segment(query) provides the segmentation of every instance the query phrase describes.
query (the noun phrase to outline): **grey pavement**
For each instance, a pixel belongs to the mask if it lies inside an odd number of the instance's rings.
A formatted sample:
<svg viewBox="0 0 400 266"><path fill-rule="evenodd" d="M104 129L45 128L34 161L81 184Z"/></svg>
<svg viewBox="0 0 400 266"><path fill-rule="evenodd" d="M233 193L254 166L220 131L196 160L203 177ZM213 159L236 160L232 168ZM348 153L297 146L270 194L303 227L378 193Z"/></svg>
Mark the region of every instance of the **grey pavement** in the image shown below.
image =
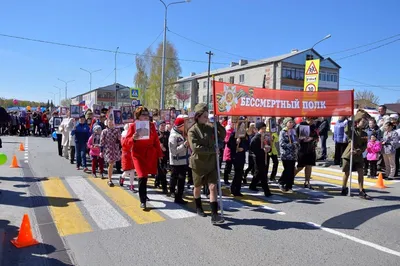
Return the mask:
<svg viewBox="0 0 400 266"><path fill-rule="evenodd" d="M35 234L45 244L25 249L24 253L11 247L6 248L5 253L13 257L13 261L23 265L27 258L42 258L34 265L56 265L66 263L66 259L56 259L53 253L63 252L69 255L71 264L78 265L265 265L399 265L400 257L400 231L398 225L400 214L400 183L394 183L384 190L370 188L366 190L374 199L369 201L363 200L356 197L341 197L337 193L319 192L294 195L273 195L273 199L290 199L288 200L268 200L256 194L233 200L228 196L225 201L226 223L222 226L211 226L209 218L193 217L170 219L161 206L150 212L161 213L165 221L142 224L131 222L129 226L103 230L98 228L87 233L73 234L61 237L64 247L60 247L60 242L54 234L54 230L39 230L42 226L34 225L38 230ZM22 186L43 183L26 181L60 177L66 179L85 175L66 160L58 156L56 144L49 139L29 137L29 163L22 166L29 170L8 169L8 165L0 166L1 180L0 189L23 193L29 193L28 189ZM0 211L3 215L0 229L8 226L8 230L15 235L24 211L30 211L32 224L41 219L33 218L38 213L31 210L44 207L21 203L21 196L13 198L9 196L6 202L2 196L0 203ZM9 142L18 142L22 138L5 136L3 152L12 154L18 145ZM120 205L114 203L107 191L96 188L99 193L106 198L112 207L118 208L118 213L123 213ZM177 212L173 205L165 201L165 207ZM83 209L84 203L78 203L79 208ZM333 181L332 188L339 189ZM88 218L91 224L97 222ZM152 199L153 191L148 195ZM123 218L130 218L124 213ZM137 199L136 193L131 196Z"/></svg>

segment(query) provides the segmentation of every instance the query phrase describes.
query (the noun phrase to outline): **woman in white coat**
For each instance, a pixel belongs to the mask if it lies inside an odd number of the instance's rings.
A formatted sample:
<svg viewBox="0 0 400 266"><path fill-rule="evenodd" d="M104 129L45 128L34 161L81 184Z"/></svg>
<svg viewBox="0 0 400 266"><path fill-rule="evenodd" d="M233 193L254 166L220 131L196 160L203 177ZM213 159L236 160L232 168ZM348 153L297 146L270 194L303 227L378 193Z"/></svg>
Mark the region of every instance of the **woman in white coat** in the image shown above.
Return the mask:
<svg viewBox="0 0 400 266"><path fill-rule="evenodd" d="M70 117L70 113L68 110L67 115L67 117L63 120L59 128L60 133L61 131L62 137L63 155L66 159L70 159L71 163L75 162L74 161L74 156L75 152L73 151L72 150L71 146L75 144L74 143L73 139L71 142L71 133L74 128L75 124L75 119ZM70 153L68 153L69 148L70 149Z"/></svg>

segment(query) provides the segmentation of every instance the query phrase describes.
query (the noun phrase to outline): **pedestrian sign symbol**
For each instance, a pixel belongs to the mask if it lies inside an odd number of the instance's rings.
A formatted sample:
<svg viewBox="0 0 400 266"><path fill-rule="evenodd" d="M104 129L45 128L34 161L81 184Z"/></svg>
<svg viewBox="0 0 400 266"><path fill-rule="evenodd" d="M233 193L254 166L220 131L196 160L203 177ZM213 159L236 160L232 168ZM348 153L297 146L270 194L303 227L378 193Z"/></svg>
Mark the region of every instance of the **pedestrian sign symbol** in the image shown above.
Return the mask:
<svg viewBox="0 0 400 266"><path fill-rule="evenodd" d="M317 75L318 73L318 71L313 61L310 65L306 72L306 75Z"/></svg>
<svg viewBox="0 0 400 266"><path fill-rule="evenodd" d="M130 97L131 99L135 99L139 98L140 94L140 89L138 88L130 88Z"/></svg>

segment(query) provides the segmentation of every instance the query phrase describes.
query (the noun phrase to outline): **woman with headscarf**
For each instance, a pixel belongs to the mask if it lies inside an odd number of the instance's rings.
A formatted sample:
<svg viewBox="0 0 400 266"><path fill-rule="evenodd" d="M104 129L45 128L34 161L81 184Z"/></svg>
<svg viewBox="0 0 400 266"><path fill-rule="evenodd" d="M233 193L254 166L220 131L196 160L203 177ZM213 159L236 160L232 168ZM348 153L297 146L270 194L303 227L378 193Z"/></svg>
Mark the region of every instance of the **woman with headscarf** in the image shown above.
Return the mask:
<svg viewBox="0 0 400 266"><path fill-rule="evenodd" d="M279 145L281 157L282 162L284 169L279 180L280 188L282 192L292 192L292 187L294 182L295 172L295 165L297 158L297 154L299 145L297 141L296 131L293 129L295 124L292 118L288 117L283 120L282 127L283 127L279 135Z"/></svg>
<svg viewBox="0 0 400 266"><path fill-rule="evenodd" d="M391 122L387 122L383 125L385 130L383 134L382 143L383 150L382 152L385 163L386 168L385 175L388 180L392 180L395 176L396 165L395 160L396 150L399 146L399 137L397 133L394 129L394 124Z"/></svg>
<svg viewBox="0 0 400 266"><path fill-rule="evenodd" d="M120 160L121 156L121 152L119 146L120 141L121 137L121 133L120 129L115 127L113 120L109 117L106 122L107 128L102 131L101 136L101 145L102 151L99 157L103 157L108 164L108 186L113 187L114 185L112 181L113 168L115 163Z"/></svg>
<svg viewBox="0 0 400 266"><path fill-rule="evenodd" d="M136 129L136 123L132 123L129 127L127 135L122 144L127 147L132 147L132 157L134 165L139 181L139 188L140 206L142 209L146 209L147 192L147 185L148 175L156 175L157 173L159 160L163 157L163 152L162 152L159 139L155 125L149 121L149 110L145 107L141 106L136 109L135 114L136 121L148 121L150 130L148 139L140 139L140 136Z"/></svg>

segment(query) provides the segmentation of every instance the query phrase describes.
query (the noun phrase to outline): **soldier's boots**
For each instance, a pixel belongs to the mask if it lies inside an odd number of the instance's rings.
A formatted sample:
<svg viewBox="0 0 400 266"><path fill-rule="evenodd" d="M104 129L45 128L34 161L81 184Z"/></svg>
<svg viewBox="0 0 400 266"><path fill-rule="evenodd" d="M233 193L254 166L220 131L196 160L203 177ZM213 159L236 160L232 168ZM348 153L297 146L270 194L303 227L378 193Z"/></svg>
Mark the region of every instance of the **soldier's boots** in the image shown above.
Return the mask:
<svg viewBox="0 0 400 266"><path fill-rule="evenodd" d="M198 215L202 217L206 217L206 213L205 215L203 208L202 207L201 198L196 198L195 201L196 207L196 211Z"/></svg>

